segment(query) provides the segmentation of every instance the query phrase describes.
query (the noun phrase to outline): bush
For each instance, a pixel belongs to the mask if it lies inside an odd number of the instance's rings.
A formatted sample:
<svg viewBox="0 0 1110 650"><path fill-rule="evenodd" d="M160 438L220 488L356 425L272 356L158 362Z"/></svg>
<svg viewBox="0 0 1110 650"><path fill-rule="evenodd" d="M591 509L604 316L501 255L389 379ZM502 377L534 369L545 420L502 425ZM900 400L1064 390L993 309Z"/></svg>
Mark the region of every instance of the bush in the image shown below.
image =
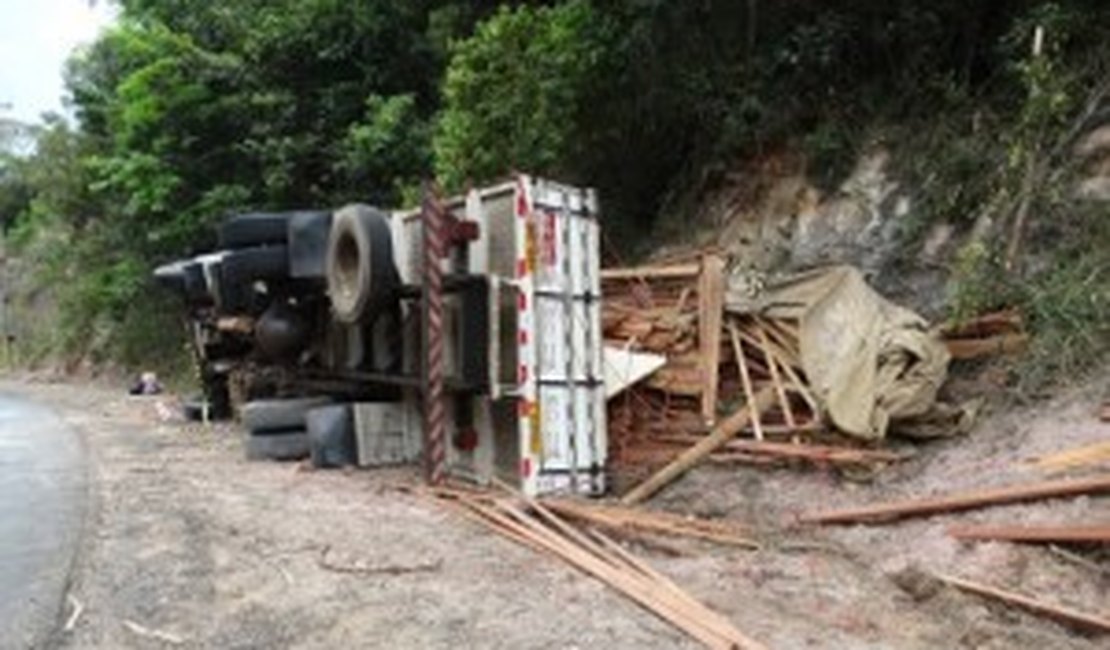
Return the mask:
<svg viewBox="0 0 1110 650"><path fill-rule="evenodd" d="M456 190L468 182L480 184L516 169L574 180L579 167L574 156L581 150L576 138L586 114L585 98L591 85L605 82L598 78L606 51L607 23L587 0L574 0L554 7L505 7L477 27L475 35L455 45L442 88L444 105L434 140L437 173L443 185Z"/></svg>

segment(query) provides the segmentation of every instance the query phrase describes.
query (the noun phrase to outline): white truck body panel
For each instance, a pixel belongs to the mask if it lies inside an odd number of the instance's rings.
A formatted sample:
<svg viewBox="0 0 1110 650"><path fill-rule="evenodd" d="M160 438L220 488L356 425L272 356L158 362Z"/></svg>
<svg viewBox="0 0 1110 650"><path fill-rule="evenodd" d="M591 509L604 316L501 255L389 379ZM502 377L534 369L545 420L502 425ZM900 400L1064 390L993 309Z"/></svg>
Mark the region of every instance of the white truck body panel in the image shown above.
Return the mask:
<svg viewBox="0 0 1110 650"><path fill-rule="evenodd" d="M449 398L448 463L453 474L481 482L498 479L517 486L529 496L567 491L597 495L604 491L607 438L600 313L600 244L597 202L595 192L521 175L509 182L469 192L465 197L448 200L445 206L457 217L479 223L479 236L464 257L456 254L444 262L444 272L463 271L490 277L490 395L471 399L478 442L473 449L463 450L450 443L457 434L453 416L461 398ZM394 216L394 249L403 283L420 284L423 271L422 241L419 209ZM406 359L418 359L419 313L406 314ZM448 295L446 359L451 360L463 342L453 335L458 309ZM422 426L418 408L414 417L404 418L412 426ZM419 403L416 394L407 394L406 402ZM448 362L447 376L455 370ZM418 373L418 366L406 370Z"/></svg>

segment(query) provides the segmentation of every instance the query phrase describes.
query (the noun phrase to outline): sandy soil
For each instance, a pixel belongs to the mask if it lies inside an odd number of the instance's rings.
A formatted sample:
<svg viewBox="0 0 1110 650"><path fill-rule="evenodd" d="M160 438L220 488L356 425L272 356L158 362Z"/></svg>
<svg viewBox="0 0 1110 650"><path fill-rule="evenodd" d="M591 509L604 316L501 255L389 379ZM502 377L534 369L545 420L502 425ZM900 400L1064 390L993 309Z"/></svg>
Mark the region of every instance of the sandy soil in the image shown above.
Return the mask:
<svg viewBox="0 0 1110 650"><path fill-rule="evenodd" d="M306 471L294 464L248 463L243 459L235 427L207 427L162 419L158 398L127 398L119 388L22 382L3 386L52 405L86 435L92 469L89 522L70 592L85 609L71 630L58 632L55 645L65 648L333 648L660 648L695 647L687 638L605 587L549 558L535 555L420 497L397 489L416 480L409 470L368 472ZM1110 560L1096 549L1070 549L1087 557L1085 564L1043 547L953 542L943 531L953 521L1110 522L1110 498L1082 498L1000 508L873 527L800 528L793 521L800 512L1040 478L1021 462L1032 456L1110 437L1110 425L1098 423L1093 414L1106 385L1075 392L1034 411L996 415L967 438L923 446L914 459L863 484L813 470L705 467L692 473L658 496L652 505L677 511L734 518L754 525L765 545L761 551L732 550L690 542L675 543L685 552L677 557L639 549L651 563L771 648L1106 648L1110 639L1082 636L1056 624L934 585L921 572L939 571L970 577L1110 617ZM387 568L391 573L344 573L328 567L357 565Z"/></svg>

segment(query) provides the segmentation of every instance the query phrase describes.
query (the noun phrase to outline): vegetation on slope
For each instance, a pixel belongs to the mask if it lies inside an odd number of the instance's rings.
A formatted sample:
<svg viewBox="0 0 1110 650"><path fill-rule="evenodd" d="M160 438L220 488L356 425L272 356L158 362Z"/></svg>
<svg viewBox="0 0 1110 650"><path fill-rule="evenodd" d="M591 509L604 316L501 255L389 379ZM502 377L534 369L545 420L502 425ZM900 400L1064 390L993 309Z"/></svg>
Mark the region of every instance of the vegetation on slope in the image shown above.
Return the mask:
<svg viewBox="0 0 1110 650"><path fill-rule="evenodd" d="M969 229L986 216L993 225L954 264L952 305L956 315L1013 302L1023 305L1052 350L1067 349L1078 363L1108 345L1106 205L1080 204L1072 194L1075 138L1105 117L1106 97L1097 95L1110 77L1110 10L1099 0L930 1L797 2L566 0L558 2L487 2L479 0L228 0L214 4L171 0L121 0L120 23L71 60L67 85L77 125L53 118L33 129L31 154L7 129L0 167L0 217L9 240L57 295L60 330L28 349L130 362L165 357L169 317L148 277L153 264L212 245L212 225L234 210L336 205L355 200L393 207L413 198L420 179L434 175L453 190L521 168L598 186L606 202L610 239L627 253L659 219L682 219L738 162L784 146L805 153L810 175L832 186L870 141L889 142L901 177L917 194L903 236L912 245L939 219ZM1029 53L1036 27L1046 34L1040 56ZM1015 231L1023 243L1007 259Z"/></svg>

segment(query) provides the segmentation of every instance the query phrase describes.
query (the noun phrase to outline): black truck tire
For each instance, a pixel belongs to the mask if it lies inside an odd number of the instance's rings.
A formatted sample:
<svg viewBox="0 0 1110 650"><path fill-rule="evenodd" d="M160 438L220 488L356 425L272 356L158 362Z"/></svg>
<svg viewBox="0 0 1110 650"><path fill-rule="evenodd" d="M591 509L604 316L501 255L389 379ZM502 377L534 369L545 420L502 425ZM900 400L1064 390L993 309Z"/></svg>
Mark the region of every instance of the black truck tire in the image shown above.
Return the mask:
<svg viewBox="0 0 1110 650"><path fill-rule="evenodd" d="M184 265L182 269L183 281L183 287L186 299L190 304L209 303L213 300L213 296L209 292L202 263L193 262Z"/></svg>
<svg viewBox="0 0 1110 650"><path fill-rule="evenodd" d="M264 213L260 212L235 215L227 219L221 226L219 230L219 240L222 247L231 249L272 244L287 244L290 213Z"/></svg>
<svg viewBox="0 0 1110 650"><path fill-rule="evenodd" d="M185 270L184 272L185 264L178 262L160 266L155 269L153 273L156 282L164 288L185 295L187 291Z"/></svg>
<svg viewBox="0 0 1110 650"><path fill-rule="evenodd" d="M303 430L289 430L268 435L246 435L244 442L245 457L249 460L272 460L283 461L298 460L308 457L310 453L310 443L308 434Z"/></svg>
<svg viewBox="0 0 1110 650"><path fill-rule="evenodd" d="M326 265L329 237L333 216L331 211L305 211L293 213L290 218L288 227L290 267L290 274L292 278L315 280L322 280L326 278Z"/></svg>
<svg viewBox="0 0 1110 650"><path fill-rule="evenodd" d="M364 205L348 205L334 214L328 241L326 271L328 293L336 320L346 324L353 324L365 320L387 301L397 286L398 276L394 263L389 218L383 212Z"/></svg>
<svg viewBox="0 0 1110 650"><path fill-rule="evenodd" d="M279 432L292 429L304 429L306 425L306 415L309 410L329 404L332 400L325 396L299 398L256 400L249 402L242 407L240 415L244 425L252 434L264 434L268 432Z"/></svg>
<svg viewBox="0 0 1110 650"><path fill-rule="evenodd" d="M241 249L229 253L222 259L219 271L220 281L221 308L228 313L241 313L249 310L253 293L253 283L257 280L287 279L289 272L288 247L279 245Z"/></svg>
<svg viewBox="0 0 1110 650"><path fill-rule="evenodd" d="M352 407L348 404L337 404L314 408L308 411L306 418L306 425L310 443L310 457L315 468L336 468L357 464L357 455Z"/></svg>

